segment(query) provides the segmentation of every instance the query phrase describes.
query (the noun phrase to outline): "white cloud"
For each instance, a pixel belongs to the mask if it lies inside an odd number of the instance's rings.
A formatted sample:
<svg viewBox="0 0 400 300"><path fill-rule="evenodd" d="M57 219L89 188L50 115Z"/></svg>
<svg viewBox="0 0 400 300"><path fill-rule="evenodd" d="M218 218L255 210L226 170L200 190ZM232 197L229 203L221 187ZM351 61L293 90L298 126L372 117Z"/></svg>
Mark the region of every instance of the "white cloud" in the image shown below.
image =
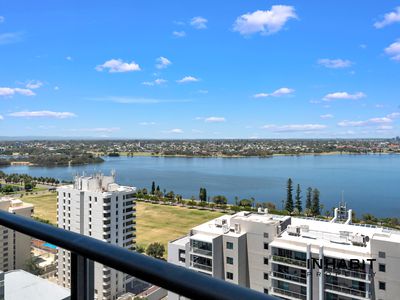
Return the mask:
<svg viewBox="0 0 400 300"><path fill-rule="evenodd" d="M400 40L397 40L397 41L393 43L386 48L385 49L385 53L390 56L392 60L399 61L400 61Z"/></svg>
<svg viewBox="0 0 400 300"><path fill-rule="evenodd" d="M237 18L233 26L233 30L238 32L243 35L250 35L259 32L266 35L273 34L281 30L286 23L290 19L297 19L297 16L295 12L295 8L293 6L279 5L273 5L270 10L258 10L254 12L245 14Z"/></svg>
<svg viewBox="0 0 400 300"><path fill-rule="evenodd" d="M284 87L282 87L269 94L270 93L259 93L254 95L253 97L256 98L275 97L280 97L282 96L289 95L295 92L295 90L290 88Z"/></svg>
<svg viewBox="0 0 400 300"><path fill-rule="evenodd" d="M41 117L56 118L61 119L73 117L77 117L74 113L70 112L64 112L44 111L21 111L19 112L14 112L9 114L9 116L16 117L32 118Z"/></svg>
<svg viewBox="0 0 400 300"><path fill-rule="evenodd" d="M26 84L26 88L31 89L36 89L41 87L42 85L43 87L43 82L36 80L31 80Z"/></svg>
<svg viewBox="0 0 400 300"><path fill-rule="evenodd" d="M0 120L3 120L4 118L1 114L0 116Z"/></svg>
<svg viewBox="0 0 400 300"><path fill-rule="evenodd" d="M162 69L166 68L170 65L172 64L170 60L166 58L161 56L162 57L157 58L157 62L156 67L158 69Z"/></svg>
<svg viewBox="0 0 400 300"><path fill-rule="evenodd" d="M226 119L223 117L208 117L203 120L207 123L219 123L226 122Z"/></svg>
<svg viewBox="0 0 400 300"><path fill-rule="evenodd" d="M382 126L378 126L377 129L378 130L384 131L387 130L392 130L394 127L390 125L380 125Z"/></svg>
<svg viewBox="0 0 400 300"><path fill-rule="evenodd" d="M210 92L207 90L198 90L197 92L201 94L207 94Z"/></svg>
<svg viewBox="0 0 400 300"><path fill-rule="evenodd" d="M120 59L113 59L106 61L104 64L96 66L95 70L100 71L102 71L106 69L108 69L110 74L111 73L129 72L136 71L141 71L140 66L133 61L130 63L124 62Z"/></svg>
<svg viewBox="0 0 400 300"><path fill-rule="evenodd" d="M22 33L20 32L11 32L7 33L4 33L0 34L0 45L5 44L9 44L18 42L22 40Z"/></svg>
<svg viewBox="0 0 400 300"><path fill-rule="evenodd" d="M35 94L32 90L28 89L18 88L0 87L0 96L10 97L16 94L20 94L26 96L34 96Z"/></svg>
<svg viewBox="0 0 400 300"><path fill-rule="evenodd" d="M70 56L68 56L67 55L66 60L71 61L74 59Z"/></svg>
<svg viewBox="0 0 400 300"><path fill-rule="evenodd" d="M383 126L392 123L394 119L400 117L400 113L399 112L396 112L389 114L384 117L377 117L359 121L353 121L345 120L338 123L338 126L343 127L361 127L379 125Z"/></svg>
<svg viewBox="0 0 400 300"><path fill-rule="evenodd" d="M326 59L319 59L317 63L325 67L330 68L338 69L339 68L345 68L349 67L353 64L350 60L336 59L328 59L324 58Z"/></svg>
<svg viewBox="0 0 400 300"><path fill-rule="evenodd" d="M391 12L385 14L383 20L374 23L375 28L380 29L388 25L398 22L400 22L400 6L396 8L395 7L395 11Z"/></svg>
<svg viewBox="0 0 400 300"><path fill-rule="evenodd" d="M142 82L143 85L152 86L157 85L161 85L167 82L167 80L159 78L157 79L156 79L153 81L148 81Z"/></svg>
<svg viewBox="0 0 400 300"><path fill-rule="evenodd" d="M4 16L0 16L0 23L3 23L5 21L5 17Z"/></svg>
<svg viewBox="0 0 400 300"><path fill-rule="evenodd" d="M361 92L356 92L358 93L351 94L347 92L333 92L335 93L330 93L324 96L323 100L327 101L342 100L340 99L347 100L357 100L366 97L366 95L365 94Z"/></svg>
<svg viewBox="0 0 400 300"><path fill-rule="evenodd" d="M173 33L172 33L175 37L180 38L182 38L186 36L186 32L184 31L173 31Z"/></svg>
<svg viewBox="0 0 400 300"><path fill-rule="evenodd" d="M54 86L54 90L56 90L56 91L60 89L58 86Z"/></svg>
<svg viewBox="0 0 400 300"><path fill-rule="evenodd" d="M88 132L105 133L110 133L115 132L120 130L120 128L118 127L108 127L110 128L104 127L99 127L95 128L85 128L75 129L71 129L68 131L81 132Z"/></svg>
<svg viewBox="0 0 400 300"><path fill-rule="evenodd" d="M185 132L183 130L179 128L174 128L176 129L172 129L166 132L168 133L181 134Z"/></svg>
<svg viewBox="0 0 400 300"><path fill-rule="evenodd" d="M295 124L283 125L267 124L269 125L265 125L261 128L271 130L275 132L306 132L322 130L328 127L326 125L318 124Z"/></svg>
<svg viewBox="0 0 400 300"><path fill-rule="evenodd" d="M207 24L208 20L200 16L191 18L190 25L197 29L205 29L207 28Z"/></svg>
<svg viewBox="0 0 400 300"><path fill-rule="evenodd" d="M149 126L156 125L156 122L140 122L139 125L144 126Z"/></svg>
<svg viewBox="0 0 400 300"><path fill-rule="evenodd" d="M199 79L195 77L191 76L186 76L184 77L181 79L176 81L179 83L182 83L197 82L199 81Z"/></svg>
<svg viewBox="0 0 400 300"><path fill-rule="evenodd" d="M330 119L334 117L332 114L324 114L319 116L321 117L319 118L324 119Z"/></svg>

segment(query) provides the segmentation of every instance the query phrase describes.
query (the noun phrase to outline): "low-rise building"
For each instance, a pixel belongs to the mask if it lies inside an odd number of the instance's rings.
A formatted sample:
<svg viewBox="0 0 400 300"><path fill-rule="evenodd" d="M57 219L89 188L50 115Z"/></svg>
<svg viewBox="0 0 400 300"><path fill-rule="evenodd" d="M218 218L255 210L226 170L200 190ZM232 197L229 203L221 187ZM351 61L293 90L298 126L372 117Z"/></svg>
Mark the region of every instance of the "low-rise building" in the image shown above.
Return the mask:
<svg viewBox="0 0 400 300"><path fill-rule="evenodd" d="M350 300L355 299L397 299L400 292L400 281L398 275L400 264L400 232L374 226L362 226L351 223L351 217L346 221L339 220L337 209L335 218L330 222L322 220L268 214L264 209L257 212L241 212L234 215L225 215L193 228L188 235L169 243L168 248L168 261L208 275L284 299ZM169 299L184 299L173 293L169 293Z"/></svg>

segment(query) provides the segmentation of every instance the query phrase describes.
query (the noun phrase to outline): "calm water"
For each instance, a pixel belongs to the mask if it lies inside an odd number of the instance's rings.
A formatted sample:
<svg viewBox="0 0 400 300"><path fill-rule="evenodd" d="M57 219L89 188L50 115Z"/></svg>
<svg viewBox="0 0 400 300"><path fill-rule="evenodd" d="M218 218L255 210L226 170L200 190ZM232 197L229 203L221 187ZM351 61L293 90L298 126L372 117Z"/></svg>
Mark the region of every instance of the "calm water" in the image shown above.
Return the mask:
<svg viewBox="0 0 400 300"><path fill-rule="evenodd" d="M400 217L400 155L331 155L326 156L281 156L270 158L191 158L151 157L131 157L107 158L104 163L97 165L70 167L57 167L51 168L19 166L11 166L2 169L8 173L27 173L33 176L48 176L70 181L75 173L101 171L107 174L114 168L117 173L117 181L122 184L150 188L152 180L168 191L172 190L186 197L197 196L200 186L206 187L209 195L223 194L227 196L230 202L234 201L234 196L245 197L255 197L257 201L270 201L281 207L281 200L285 198L285 186L287 178L291 177L295 184L299 183L304 191L309 186L318 188L321 192L321 200L326 209L331 209L340 200L342 191L347 202L356 212L358 216L366 212L379 216L393 216Z"/></svg>

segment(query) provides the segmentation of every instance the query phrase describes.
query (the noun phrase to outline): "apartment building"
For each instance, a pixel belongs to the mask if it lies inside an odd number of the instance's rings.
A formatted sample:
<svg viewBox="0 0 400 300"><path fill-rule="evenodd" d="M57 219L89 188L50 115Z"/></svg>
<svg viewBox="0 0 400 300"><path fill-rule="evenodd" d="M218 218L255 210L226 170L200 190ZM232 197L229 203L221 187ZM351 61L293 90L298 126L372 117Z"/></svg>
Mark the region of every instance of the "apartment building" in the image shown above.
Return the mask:
<svg viewBox="0 0 400 300"><path fill-rule="evenodd" d="M96 174L92 176L75 176L73 184L57 188L58 196L57 212L58 216L58 227L95 238L127 249L134 250L136 236L135 232L136 224L135 193L137 188L119 185L115 181L115 173L108 177L101 174ZM94 270L95 299L113 300L125 292L126 285L130 279L124 274L101 264L95 263ZM58 283L65 287L70 287L70 253L60 248L58 254Z"/></svg>
<svg viewBox="0 0 400 300"><path fill-rule="evenodd" d="M351 210L346 221L338 218L338 210L335 211L335 218L330 222L322 220L273 215L261 209L257 212L241 212L234 215L225 215L193 228L188 235L169 243L168 248L168 261L189 268L193 270L284 299L323 300L382 299L398 299L400 294L400 280L398 274L400 266L400 232L374 226L362 226L351 224ZM184 299L175 294L169 292L169 299Z"/></svg>
<svg viewBox="0 0 400 300"><path fill-rule="evenodd" d="M27 269L27 262L31 256L31 237L14 231L3 226L0 226L0 270L5 272L10 270L21 269ZM18 215L28 217L32 216L34 208L32 204L26 203L20 200L9 197L0 198L0 209Z"/></svg>

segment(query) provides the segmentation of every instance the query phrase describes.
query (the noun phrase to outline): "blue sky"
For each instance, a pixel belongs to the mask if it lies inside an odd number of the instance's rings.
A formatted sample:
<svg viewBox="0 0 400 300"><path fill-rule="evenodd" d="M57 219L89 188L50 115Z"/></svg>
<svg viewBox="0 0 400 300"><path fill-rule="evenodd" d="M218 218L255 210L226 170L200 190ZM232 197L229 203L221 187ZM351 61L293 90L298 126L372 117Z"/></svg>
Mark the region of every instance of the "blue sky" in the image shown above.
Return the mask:
<svg viewBox="0 0 400 300"><path fill-rule="evenodd" d="M256 138L393 137L400 134L400 1L225 1L46 1L36 2L15 0L3 2L0 8L0 136L43 136L141 138Z"/></svg>

